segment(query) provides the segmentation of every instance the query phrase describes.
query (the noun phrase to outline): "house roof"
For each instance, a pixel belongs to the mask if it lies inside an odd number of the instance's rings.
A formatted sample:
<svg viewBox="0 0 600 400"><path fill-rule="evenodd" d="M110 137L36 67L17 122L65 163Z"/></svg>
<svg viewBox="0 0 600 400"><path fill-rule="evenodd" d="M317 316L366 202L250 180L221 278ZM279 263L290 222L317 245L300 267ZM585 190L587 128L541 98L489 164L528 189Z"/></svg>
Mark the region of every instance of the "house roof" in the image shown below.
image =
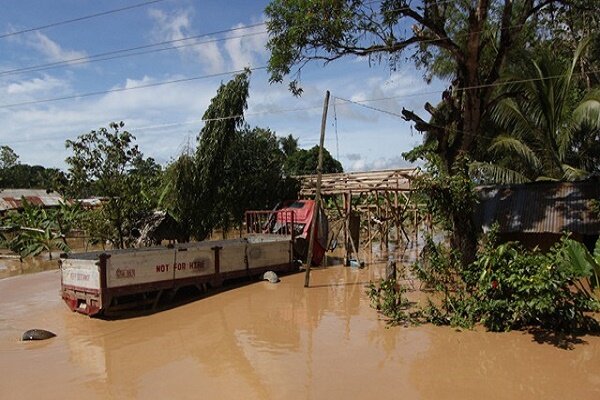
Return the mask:
<svg viewBox="0 0 600 400"><path fill-rule="evenodd" d="M499 225L499 233L560 233L565 231L588 235L600 233L600 220L591 210L592 201L600 199L600 179L596 177L585 181L575 182L538 182L516 185L494 186L486 186L478 187L480 202L476 214L476 221L486 232L496 221Z"/></svg>
<svg viewBox="0 0 600 400"><path fill-rule="evenodd" d="M55 192L48 193L45 189L2 189L0 192L0 212L5 211L18 209L22 207L22 198L24 197L26 200L35 205L40 205L46 207L56 207L60 205L60 202L64 201L61 195Z"/></svg>

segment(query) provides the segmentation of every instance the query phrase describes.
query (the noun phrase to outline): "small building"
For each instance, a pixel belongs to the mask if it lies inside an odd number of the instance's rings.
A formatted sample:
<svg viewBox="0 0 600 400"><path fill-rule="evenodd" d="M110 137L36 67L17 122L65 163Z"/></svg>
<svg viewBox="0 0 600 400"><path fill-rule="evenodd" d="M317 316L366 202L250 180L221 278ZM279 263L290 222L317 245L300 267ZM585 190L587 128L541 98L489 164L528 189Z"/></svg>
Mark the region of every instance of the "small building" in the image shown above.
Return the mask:
<svg viewBox="0 0 600 400"><path fill-rule="evenodd" d="M558 241L565 232L571 232L572 238L585 244L591 250L600 234L600 218L593 211L593 204L600 199L600 177L594 177L585 181L569 182L542 181L516 185L488 186L478 187L480 201L475 218L477 224L486 232L496 223L498 224L498 233L500 241L519 241L527 248L531 249L537 246L545 251Z"/></svg>
<svg viewBox="0 0 600 400"><path fill-rule="evenodd" d="M0 189L0 216L12 210L18 210L22 209L23 205L22 199L25 198L30 203L37 206L41 206L47 208L59 207L64 200L62 196L59 193L42 189Z"/></svg>

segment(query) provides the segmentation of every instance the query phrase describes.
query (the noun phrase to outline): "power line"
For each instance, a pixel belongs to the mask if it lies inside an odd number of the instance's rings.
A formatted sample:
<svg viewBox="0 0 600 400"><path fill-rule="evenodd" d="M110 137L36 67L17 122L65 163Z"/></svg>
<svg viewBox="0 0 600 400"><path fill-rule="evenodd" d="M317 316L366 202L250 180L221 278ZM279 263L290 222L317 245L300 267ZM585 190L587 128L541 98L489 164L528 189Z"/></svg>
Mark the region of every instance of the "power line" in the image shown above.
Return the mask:
<svg viewBox="0 0 600 400"><path fill-rule="evenodd" d="M98 95L116 92L120 92L139 89L166 85L197 80L229 75L243 72L245 70L237 70L212 74L174 80L153 83L126 88L120 88L61 97L24 102L0 105L0 109L51 102ZM463 91L491 87L497 87L517 83L522 83L538 81L559 78L565 76L565 73L548 77L524 79L514 81L506 81L489 84L485 84L459 88L455 88L456 91ZM338 97L340 100L355 104L371 102L422 96L432 94L442 93L444 90L433 91L371 99L358 100L352 101ZM397 117L401 117L401 115L389 111L373 108L373 110L383 112ZM573 75L581 75L585 73L595 73L600 72L600 70L590 70L577 73L574 72ZM219 120L237 118L240 116L227 116L214 119ZM249 70L260 70L267 69L267 66L253 67Z"/></svg>
<svg viewBox="0 0 600 400"><path fill-rule="evenodd" d="M0 71L0 76L29 72L35 72L70 65L90 62L103 61L132 56L140 55L198 45L216 41L240 38L268 33L268 31L257 32L230 38L216 39L204 42L153 50L151 51L134 53L129 55L125 55L113 57L106 57L112 55L150 48L162 45L169 44L196 39L203 37L231 32L239 30L243 30L267 25L263 22L246 26L216 31L208 33L181 38L128 48L101 53L89 56L67 59L55 62L20 68L10 70ZM451 39L448 35L446 38L426 39L417 43L431 43ZM155 0L148 3L143 3L121 9L111 11L106 13L115 12L144 5L165 0ZM483 33L486 30L458 33L457 36L463 36L474 33ZM411 7L403 7L397 9L389 10L386 12L407 10ZM513 29L521 27L527 24L517 24L509 27L509 29ZM454 0L439 2L438 4L450 3L454 2ZM0 36L0 38L18 33L18 32ZM374 1L365 4L371 4L376 2Z"/></svg>
<svg viewBox="0 0 600 400"><path fill-rule="evenodd" d="M131 131L145 131L159 129L176 127L188 125L199 125L211 121L218 121L236 118L262 115L269 114L281 114L293 112L297 112L314 110L323 108L321 104L317 106L313 106L275 110L269 110L247 113L219 118L201 119L201 120L181 122L174 122L136 127L132 127ZM48 137L41 139L36 139L35 142L44 142L64 139L64 137ZM24 139L20 140L15 140L3 143L10 145L10 144L27 143L33 141L29 139ZM121 120L119 117L114 120Z"/></svg>
<svg viewBox="0 0 600 400"><path fill-rule="evenodd" d="M119 88L73 95L47 99L29 101L25 102L0 105L0 109L45 103L64 100L95 96L105 94L147 88L192 81L212 78L240 73L245 71L243 70L245 69L198 76L173 80L153 83L135 86L133 87ZM261 67L250 68L251 71L266 69L266 65Z"/></svg>
<svg viewBox="0 0 600 400"><path fill-rule="evenodd" d="M349 103L353 104L375 111L391 115L393 116L402 118L402 115L389 111L381 109L376 108L374 107L365 105L358 102L338 97L333 97L336 99Z"/></svg>
<svg viewBox="0 0 600 400"><path fill-rule="evenodd" d="M268 32L264 31L249 33L233 37L221 38L199 42L189 43L181 45L143 51L127 54L122 54L125 53L170 44L197 39L204 37L248 29L264 25L263 23L211 32L193 36L133 47L106 52L88 56L80 57L26 67L9 70L0 71L0 76L24 73L29 72L34 72L62 67L64 66L81 64L91 62L103 61L140 55L177 49L232 39L236 39L264 34Z"/></svg>
<svg viewBox="0 0 600 400"><path fill-rule="evenodd" d="M467 86L460 88L452 88L456 91L463 91L494 87L498 87L518 83L524 83L540 81L554 79L566 76L566 74L560 74L541 78L530 78L518 80L514 80L502 81L494 83L469 86ZM443 93L446 90L434 90L436 91L423 92L411 94L403 95L372 99L358 100L354 101L354 103L372 102L404 98L415 97L431 94ZM573 72L572 75L582 75L588 73L599 73L600 69L596 70L589 70L581 72Z"/></svg>
<svg viewBox="0 0 600 400"><path fill-rule="evenodd" d="M165 1L166 0L152 0L120 8L97 13L76 18L67 20L60 21L41 26L36 27L8 33L0 35L0 39L21 34L45 29L58 26L90 19L98 17L112 14L133 9L150 5Z"/></svg>

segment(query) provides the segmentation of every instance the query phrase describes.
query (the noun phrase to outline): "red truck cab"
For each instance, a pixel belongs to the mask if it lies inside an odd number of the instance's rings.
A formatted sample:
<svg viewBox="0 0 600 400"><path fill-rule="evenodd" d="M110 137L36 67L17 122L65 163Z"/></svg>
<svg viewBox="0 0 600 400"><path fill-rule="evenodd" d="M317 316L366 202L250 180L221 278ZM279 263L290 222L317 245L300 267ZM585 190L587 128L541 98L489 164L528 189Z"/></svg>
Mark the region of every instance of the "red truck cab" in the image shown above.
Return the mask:
<svg viewBox="0 0 600 400"><path fill-rule="evenodd" d="M292 223L294 232L294 250L295 256L305 262L308 251L308 247L309 235L313 218L313 214L317 211L314 200L291 200L285 202L277 209L275 221L270 226L270 231L274 233L283 227ZM327 249L328 235L328 222L325 214L321 208L317 213L316 224L316 228L314 231L314 241L312 259L312 265L319 265L321 262Z"/></svg>

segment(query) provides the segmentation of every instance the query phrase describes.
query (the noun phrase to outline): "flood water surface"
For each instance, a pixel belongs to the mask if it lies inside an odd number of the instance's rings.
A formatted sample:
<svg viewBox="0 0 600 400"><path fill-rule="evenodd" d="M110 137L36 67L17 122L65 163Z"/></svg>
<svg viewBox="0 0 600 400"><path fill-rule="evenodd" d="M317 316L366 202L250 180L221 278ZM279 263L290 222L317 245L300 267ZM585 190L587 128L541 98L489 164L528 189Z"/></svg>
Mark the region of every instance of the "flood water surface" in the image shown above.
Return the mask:
<svg viewBox="0 0 600 400"><path fill-rule="evenodd" d="M558 348L554 339L524 332L490 333L479 331L458 332L450 328L429 326L388 328L369 305L364 286L372 279L378 278L384 265L376 265L361 270L339 266L311 271L311 288L303 288L304 274L284 276L278 284L259 282L216 294L188 304L154 314L119 320L92 319L69 311L59 298L60 276L58 271L50 271L0 280L0 399L128 399L373 399L600 399L600 336L583 336ZM47 329L57 334L56 338L41 342L21 342L20 335L31 328Z"/></svg>

